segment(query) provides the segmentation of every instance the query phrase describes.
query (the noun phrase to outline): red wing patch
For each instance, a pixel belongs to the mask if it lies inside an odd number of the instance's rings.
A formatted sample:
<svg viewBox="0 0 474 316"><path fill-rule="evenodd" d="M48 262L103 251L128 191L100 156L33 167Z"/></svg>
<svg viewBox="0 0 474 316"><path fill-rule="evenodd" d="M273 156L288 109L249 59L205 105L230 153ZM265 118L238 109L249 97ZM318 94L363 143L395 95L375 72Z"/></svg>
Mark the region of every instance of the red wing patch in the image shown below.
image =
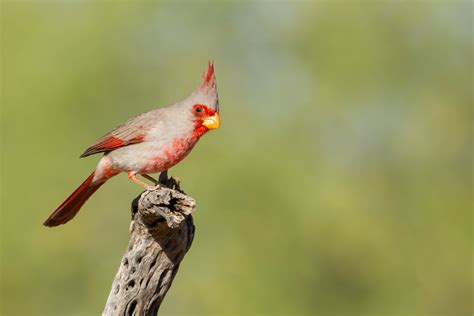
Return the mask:
<svg viewBox="0 0 474 316"><path fill-rule="evenodd" d="M118 148L123 147L128 145L142 142L145 136L141 135L137 136L132 139L126 140L122 140L119 138L109 135L107 135L101 139L96 143L88 148L80 157L86 157L97 153L104 152L108 152Z"/></svg>

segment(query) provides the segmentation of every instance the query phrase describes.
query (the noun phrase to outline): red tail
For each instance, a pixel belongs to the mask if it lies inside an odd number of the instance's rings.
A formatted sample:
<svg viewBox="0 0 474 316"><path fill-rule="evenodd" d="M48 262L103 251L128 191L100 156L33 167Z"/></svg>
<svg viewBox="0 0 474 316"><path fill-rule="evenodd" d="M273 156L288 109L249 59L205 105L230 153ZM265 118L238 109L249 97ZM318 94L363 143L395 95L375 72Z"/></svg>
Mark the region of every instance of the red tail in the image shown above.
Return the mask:
<svg viewBox="0 0 474 316"><path fill-rule="evenodd" d="M76 215L82 206L87 200L104 182L99 183L95 184L91 184L95 174L95 171L61 204L54 212L53 212L43 224L43 225L47 226L52 227L67 223L70 220Z"/></svg>

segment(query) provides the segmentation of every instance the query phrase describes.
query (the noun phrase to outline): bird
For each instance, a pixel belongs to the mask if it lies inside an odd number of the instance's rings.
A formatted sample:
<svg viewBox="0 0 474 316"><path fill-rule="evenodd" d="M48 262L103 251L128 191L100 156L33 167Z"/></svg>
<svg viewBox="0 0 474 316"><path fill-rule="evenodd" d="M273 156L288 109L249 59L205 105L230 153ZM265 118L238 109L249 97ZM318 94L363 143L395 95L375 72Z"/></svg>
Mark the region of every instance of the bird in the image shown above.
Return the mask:
<svg viewBox="0 0 474 316"><path fill-rule="evenodd" d="M123 172L127 173L129 179L148 190L153 189L157 186L150 186L136 177L140 175L148 179L152 179L149 174L164 172L181 161L188 155L200 138L210 130L218 129L220 125L219 104L214 66L213 62L209 60L207 68L202 77L201 83L188 95L183 99L171 105L146 112L132 118L103 136L81 154L81 158L100 153L104 153L95 169L86 179L46 220L43 224L48 227L52 227L64 224L73 219L87 200L105 183L113 177Z"/></svg>

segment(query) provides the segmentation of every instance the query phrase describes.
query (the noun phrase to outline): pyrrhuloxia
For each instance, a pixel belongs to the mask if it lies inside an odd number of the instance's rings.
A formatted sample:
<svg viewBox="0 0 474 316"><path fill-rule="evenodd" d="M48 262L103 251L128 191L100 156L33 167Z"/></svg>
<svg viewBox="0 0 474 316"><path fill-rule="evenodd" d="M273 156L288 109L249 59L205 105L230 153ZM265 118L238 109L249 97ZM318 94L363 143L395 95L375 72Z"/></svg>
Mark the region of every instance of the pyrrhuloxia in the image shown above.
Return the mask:
<svg viewBox="0 0 474 316"><path fill-rule="evenodd" d="M82 206L93 193L109 179L122 172L127 172L130 179L146 189L151 189L148 185L136 178L137 175L146 175L166 171L186 157L200 138L209 130L218 128L220 124L219 105L213 63L209 62L207 70L204 74L201 84L188 96L175 104L141 114L129 120L104 136L86 150L80 157L84 157L98 153L104 153L95 170L49 217L44 223L45 226L55 226L66 223L76 215Z"/></svg>

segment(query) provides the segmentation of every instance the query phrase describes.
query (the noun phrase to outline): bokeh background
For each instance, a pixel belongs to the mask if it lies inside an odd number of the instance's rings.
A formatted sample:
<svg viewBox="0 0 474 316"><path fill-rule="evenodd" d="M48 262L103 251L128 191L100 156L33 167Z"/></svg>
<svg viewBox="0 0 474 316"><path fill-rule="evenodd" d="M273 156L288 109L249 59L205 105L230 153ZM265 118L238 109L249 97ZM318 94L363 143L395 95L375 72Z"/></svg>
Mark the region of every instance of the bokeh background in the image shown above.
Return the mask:
<svg viewBox="0 0 474 316"><path fill-rule="evenodd" d="M79 154L99 137L135 114L178 101L197 85L209 59L215 62L221 106L222 128L205 136L186 160L170 172L182 179L184 190L198 200L196 238L160 311L164 315L472 315L472 267L472 2L437 1L293 2L172 2L1 1L2 172L1 197L2 315L98 315L102 310L129 236L130 202L141 190L124 175L114 178L96 194L70 224L50 230L40 224L93 169L99 157L78 160Z"/></svg>

